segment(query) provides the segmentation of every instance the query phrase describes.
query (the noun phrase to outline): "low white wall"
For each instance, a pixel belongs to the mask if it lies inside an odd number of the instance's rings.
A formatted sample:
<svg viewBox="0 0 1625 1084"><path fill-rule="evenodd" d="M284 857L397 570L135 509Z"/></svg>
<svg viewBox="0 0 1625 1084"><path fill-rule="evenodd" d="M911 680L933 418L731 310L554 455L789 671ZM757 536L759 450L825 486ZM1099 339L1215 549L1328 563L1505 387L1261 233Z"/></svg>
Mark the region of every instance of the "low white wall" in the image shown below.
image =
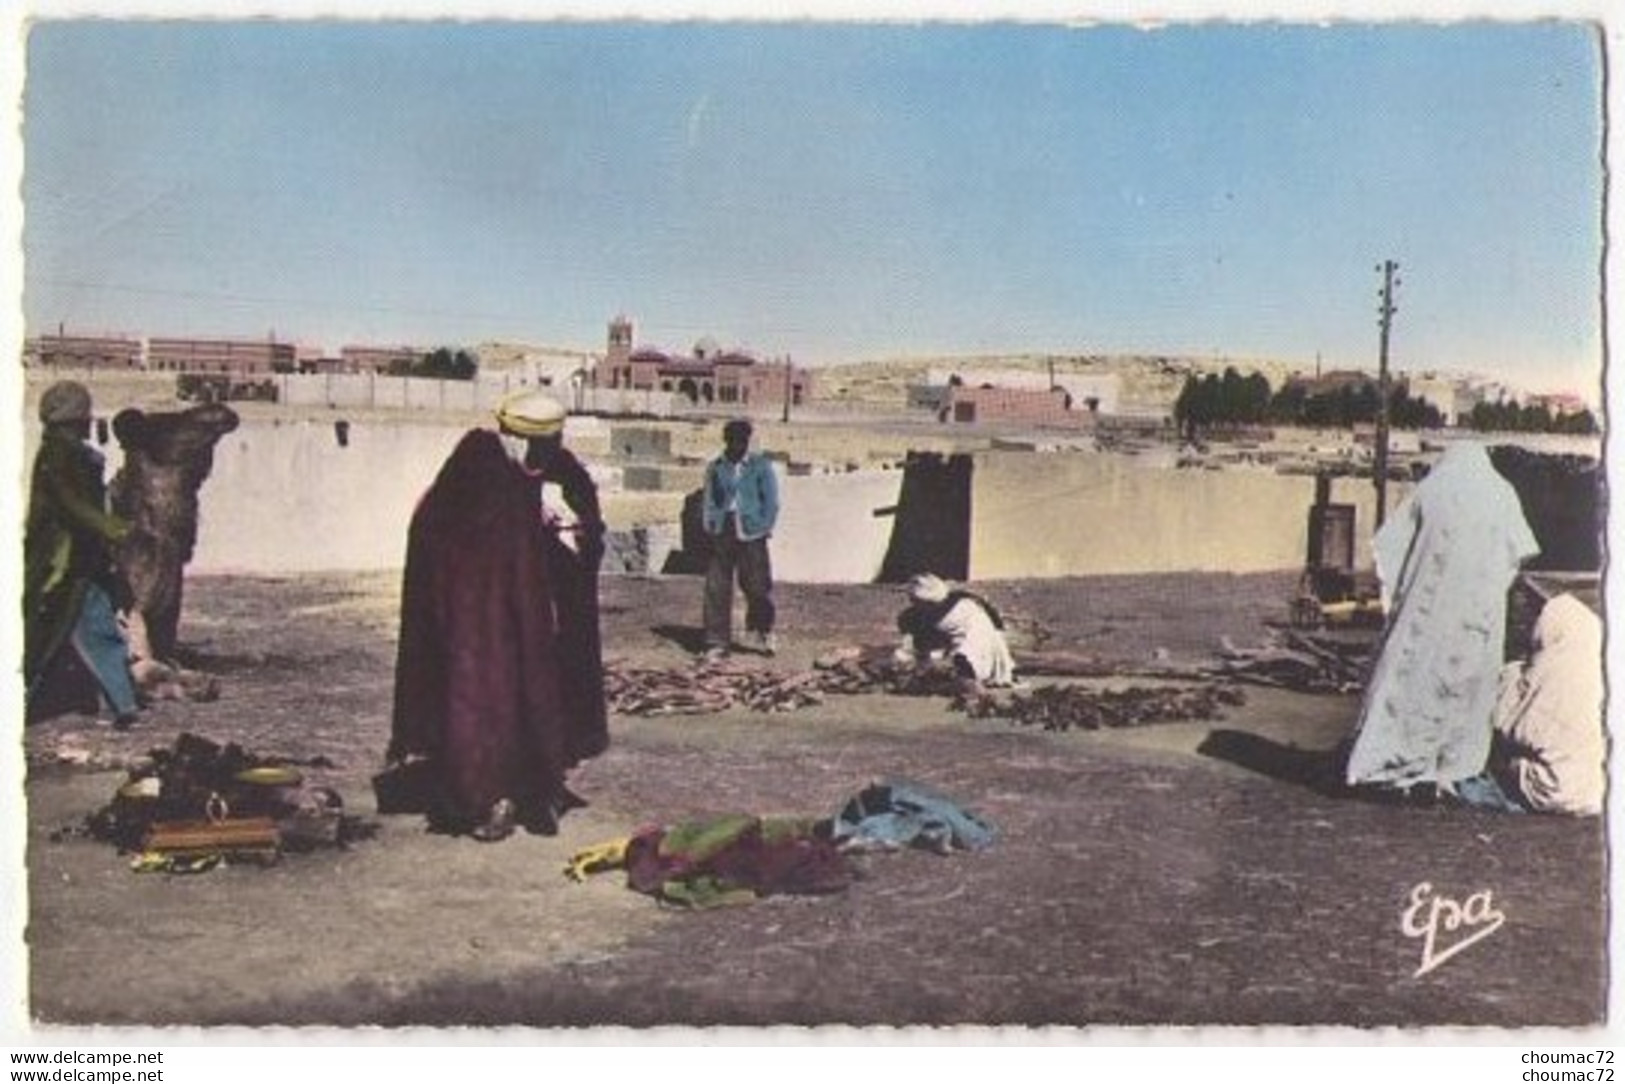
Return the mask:
<svg viewBox="0 0 1625 1084"><path fill-rule="evenodd" d="M791 582L871 583L879 576L889 542L894 518L891 514L875 516L876 510L894 508L900 495L902 476L900 469L839 474L781 477L782 512L770 549L776 578Z"/></svg>
<svg viewBox="0 0 1625 1084"><path fill-rule="evenodd" d="M366 570L402 566L407 531L412 510L465 429L444 426L350 425L347 447L340 447L331 424L296 422L279 425L246 423L217 446L214 469L200 495L200 537L191 570L196 573L233 572L270 573L330 570Z"/></svg>
<svg viewBox="0 0 1625 1084"><path fill-rule="evenodd" d="M191 573L285 573L390 569L403 564L407 528L415 505L466 428L456 426L351 422L346 446L340 446L332 423L247 420L216 446L214 467L200 494L199 539ZM777 577L797 582L864 582L877 576L889 538L891 517L875 517L872 510L895 505L902 477L898 470L823 476L781 477L785 510L772 547ZM621 469L590 458L592 446L604 437L603 422L591 417L570 419L565 440L582 450L604 494L620 490ZM123 457L115 442L106 448L110 479ZM28 454L38 445L35 431Z"/></svg>
<svg viewBox="0 0 1625 1084"><path fill-rule="evenodd" d="M981 579L1188 571L1265 571L1301 567L1306 559L1308 510L1314 499L1314 478L1279 474L1263 468L1179 469L1141 464L1136 457L1087 453L1044 455L1015 452L992 452L977 455L972 494L971 575ZM1356 505L1356 565L1370 568L1370 540L1375 511L1375 487L1369 479L1336 479L1331 500ZM1387 500L1392 513L1410 487L1390 483Z"/></svg>
<svg viewBox="0 0 1625 1084"><path fill-rule="evenodd" d="M971 575L978 579L1189 570L1260 571L1302 566L1314 479L1249 469L1181 470L1141 464L1135 457L1082 453L987 452L977 455L972 494ZM399 568L412 509L466 428L452 425L356 421L349 425L347 446L340 447L332 423L249 419L217 445L214 468L200 495L200 530L192 572L266 574ZM898 503L902 470L868 470L837 474L785 476L781 469L784 512L772 546L776 576L788 582L869 582L879 575L895 517L874 513ZM605 494L620 490L620 470L601 459L608 432L599 418L571 418L566 437L587 459ZM1367 567L1375 494L1368 480L1340 479L1333 485L1333 500L1357 504L1357 560ZM114 441L105 448L109 479L121 463L121 453ZM29 462L38 441L37 426L29 426L25 444ZM1389 509L1397 508L1407 487L1390 486Z"/></svg>
<svg viewBox="0 0 1625 1084"><path fill-rule="evenodd" d="M282 374L273 378L278 390L278 402L287 406L436 411L479 412L491 410L510 393L541 386L539 381L514 372L483 375L468 381L380 375L375 373L335 374ZM545 389L573 409L618 413L640 413L666 417L673 413L673 397L669 393L555 385Z"/></svg>

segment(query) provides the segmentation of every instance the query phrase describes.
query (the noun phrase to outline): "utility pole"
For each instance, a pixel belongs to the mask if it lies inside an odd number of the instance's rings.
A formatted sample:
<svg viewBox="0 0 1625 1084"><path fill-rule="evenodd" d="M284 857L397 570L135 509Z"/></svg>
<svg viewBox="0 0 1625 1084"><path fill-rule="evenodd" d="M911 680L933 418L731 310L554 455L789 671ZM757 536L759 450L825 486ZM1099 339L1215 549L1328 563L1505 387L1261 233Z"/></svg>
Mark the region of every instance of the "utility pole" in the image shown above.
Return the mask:
<svg viewBox="0 0 1625 1084"><path fill-rule="evenodd" d="M1395 276L1399 266L1394 260L1386 260L1376 268L1383 276L1378 313L1380 333L1378 388L1379 403L1376 424L1374 463L1374 479L1376 490L1375 527L1380 529L1385 523L1389 441L1389 402L1390 396L1389 347L1392 318L1397 309L1393 302L1393 290L1401 281Z"/></svg>
<svg viewBox="0 0 1625 1084"><path fill-rule="evenodd" d="M784 358L785 373L783 411L782 421L787 424L790 420L790 412L792 392L792 373L793 369L791 357L786 354Z"/></svg>

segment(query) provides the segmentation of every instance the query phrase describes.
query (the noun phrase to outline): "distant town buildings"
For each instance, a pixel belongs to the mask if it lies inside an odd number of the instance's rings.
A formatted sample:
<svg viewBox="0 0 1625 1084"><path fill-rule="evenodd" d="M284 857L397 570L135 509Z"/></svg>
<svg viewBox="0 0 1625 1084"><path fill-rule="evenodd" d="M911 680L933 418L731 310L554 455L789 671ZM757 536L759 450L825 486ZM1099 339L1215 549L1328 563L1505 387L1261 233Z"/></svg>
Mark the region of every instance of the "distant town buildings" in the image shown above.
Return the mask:
<svg viewBox="0 0 1625 1084"><path fill-rule="evenodd" d="M42 336L26 340L24 345L23 360L25 367L70 368L97 371L122 370L136 371L144 368L143 343L138 339L122 337L71 336L60 334L53 336Z"/></svg>
<svg viewBox="0 0 1625 1084"><path fill-rule="evenodd" d="M1550 394L1532 394L1523 399L1523 405L1538 408L1544 407L1555 418L1562 418L1587 412L1590 408L1582 396L1570 393L1554 393Z"/></svg>
<svg viewBox="0 0 1625 1084"><path fill-rule="evenodd" d="M542 386L636 390L669 394L694 406L723 405L755 410L804 405L812 397L812 373L785 360L765 361L742 349L722 350L713 339L702 339L688 355L671 355L651 346L634 347L632 321L622 315L610 322L607 355L601 358L589 352L492 346L480 363L487 375ZM336 357L317 346L257 338L200 338L105 336L71 336L61 333L27 339L22 358L25 367L105 371L114 370L168 373L188 377L263 378L278 374L359 374L406 375L428 355L427 349L408 345L351 344L342 347Z"/></svg>
<svg viewBox="0 0 1625 1084"><path fill-rule="evenodd" d="M1466 426L1475 407L1482 403L1491 403L1518 398L1505 384L1470 375L1420 371L1394 374L1393 385L1414 400L1422 400L1436 409L1444 427ZM1355 391L1376 385L1377 375L1369 370L1335 370L1315 376L1295 375L1287 381L1310 395L1332 393L1345 389ZM1532 402L1535 397L1525 397L1525 401Z"/></svg>
<svg viewBox="0 0 1625 1084"><path fill-rule="evenodd" d="M1418 374L1409 377L1409 389L1412 396L1425 400L1439 411L1444 425L1448 427L1458 426L1466 420L1474 407L1483 400L1483 389L1474 387L1463 379L1435 374Z"/></svg>
<svg viewBox="0 0 1625 1084"><path fill-rule="evenodd" d="M599 386L613 389L672 393L694 404L734 404L748 408L802 405L812 397L812 373L787 361L764 362L740 348L724 350L708 337L697 342L689 355L671 355L653 346L634 346L634 325L628 317L618 316L609 323L607 351L603 364L594 373Z"/></svg>
<svg viewBox="0 0 1625 1084"><path fill-rule="evenodd" d="M1346 389L1357 390L1368 385L1375 386L1377 379L1376 374L1365 370L1332 370L1324 373L1317 372L1313 377L1301 374L1288 377L1284 385L1300 388L1308 395L1320 395L1337 392Z"/></svg>
<svg viewBox="0 0 1625 1084"><path fill-rule="evenodd" d="M404 345L384 346L346 345L341 348L337 365L328 370L345 373L379 373L404 372L408 367L421 360L425 352L423 349Z"/></svg>
<svg viewBox="0 0 1625 1084"><path fill-rule="evenodd" d="M911 409L933 411L940 421L962 424L1003 423L1072 428L1092 428L1104 417L1119 412L1120 378L1116 373L1089 374L1052 372L1013 368L975 368L964 373L943 368L928 370L925 382L907 387L906 402Z"/></svg>
<svg viewBox="0 0 1625 1084"><path fill-rule="evenodd" d="M526 386L577 389L590 383L593 374L600 362L600 357L587 351L501 344L486 344L477 350L479 371L483 378L501 378Z"/></svg>
<svg viewBox="0 0 1625 1084"><path fill-rule="evenodd" d="M993 369L977 368L973 375L966 376L946 368L932 368L927 375L928 386L944 387L955 384L983 386L1012 390L1048 392L1055 390L1061 391L1071 407L1097 415L1118 413L1121 393L1121 378L1115 373L1050 372L1034 369L1003 368Z"/></svg>
<svg viewBox="0 0 1625 1084"><path fill-rule="evenodd" d="M1059 427L1085 427L1093 424L1095 415L1086 409L1072 409L1066 392L1061 389L1013 388L988 385L953 385L948 387L945 404L939 413L941 420L964 424L993 423L1000 422Z"/></svg>
<svg viewBox="0 0 1625 1084"><path fill-rule="evenodd" d="M147 340L145 367L148 371L184 374L212 374L242 376L264 376L296 370L296 350L293 343L264 339L188 338L151 338Z"/></svg>
<svg viewBox="0 0 1625 1084"><path fill-rule="evenodd" d="M478 347L480 378L571 389L579 409L585 392L638 392L670 396L680 405L762 411L804 405L814 398L814 373L784 359L764 359L741 347L724 348L712 337L701 338L687 353L670 353L653 345L637 343L634 322L623 314L609 321L605 353L493 343ZM200 378L263 381L277 374L408 375L428 356L428 348L402 344L346 344L334 354L317 345L280 341L275 337L152 337L70 334L59 332L26 339L21 357L25 367L93 372L153 372ZM960 371L938 364L905 389L907 408L959 424L1006 423L1104 430L1125 410L1124 375L1115 371L1083 372L1016 366L1007 361L993 366L971 365ZM1435 407L1445 427L1473 425L1476 408L1516 406L1561 420L1591 413L1586 399L1576 394L1523 393L1483 377L1434 371L1395 373L1395 390ZM1307 396L1372 393L1376 375L1364 369L1286 375L1279 391L1291 388ZM1144 402L1143 389L1127 395L1141 413L1161 411L1163 404ZM1164 376L1179 370L1169 359L1154 359Z"/></svg>

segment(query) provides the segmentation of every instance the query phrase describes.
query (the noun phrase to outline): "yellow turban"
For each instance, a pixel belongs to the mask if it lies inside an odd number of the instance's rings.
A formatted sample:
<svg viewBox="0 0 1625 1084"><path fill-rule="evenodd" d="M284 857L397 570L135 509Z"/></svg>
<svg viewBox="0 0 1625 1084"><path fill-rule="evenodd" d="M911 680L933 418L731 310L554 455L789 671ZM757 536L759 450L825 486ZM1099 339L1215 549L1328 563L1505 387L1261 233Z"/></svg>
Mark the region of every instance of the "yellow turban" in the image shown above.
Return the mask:
<svg viewBox="0 0 1625 1084"><path fill-rule="evenodd" d="M506 398L497 408L496 418L502 430L513 435L528 438L554 435L563 432L566 410L558 401L538 391L522 391Z"/></svg>

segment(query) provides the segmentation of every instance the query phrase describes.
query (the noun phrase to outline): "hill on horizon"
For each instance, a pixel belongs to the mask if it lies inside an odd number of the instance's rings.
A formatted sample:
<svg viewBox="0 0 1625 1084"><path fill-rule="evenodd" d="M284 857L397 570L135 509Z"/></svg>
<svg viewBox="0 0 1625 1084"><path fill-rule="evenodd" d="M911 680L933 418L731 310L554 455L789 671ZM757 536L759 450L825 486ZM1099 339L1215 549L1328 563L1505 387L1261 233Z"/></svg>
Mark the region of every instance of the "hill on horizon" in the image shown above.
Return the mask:
<svg viewBox="0 0 1625 1084"><path fill-rule="evenodd" d="M1004 370L1066 374L1116 374L1121 380L1121 404L1130 407L1164 407L1176 399L1188 376L1218 373L1232 367L1245 376L1256 371L1266 376L1273 387L1279 387L1289 376L1303 371L1303 365L1271 359L1147 355L1077 355L1022 353L1014 354L934 355L843 363L815 368L818 400L867 403L905 403L908 387L925 381L933 371L947 370L974 384L978 374Z"/></svg>

